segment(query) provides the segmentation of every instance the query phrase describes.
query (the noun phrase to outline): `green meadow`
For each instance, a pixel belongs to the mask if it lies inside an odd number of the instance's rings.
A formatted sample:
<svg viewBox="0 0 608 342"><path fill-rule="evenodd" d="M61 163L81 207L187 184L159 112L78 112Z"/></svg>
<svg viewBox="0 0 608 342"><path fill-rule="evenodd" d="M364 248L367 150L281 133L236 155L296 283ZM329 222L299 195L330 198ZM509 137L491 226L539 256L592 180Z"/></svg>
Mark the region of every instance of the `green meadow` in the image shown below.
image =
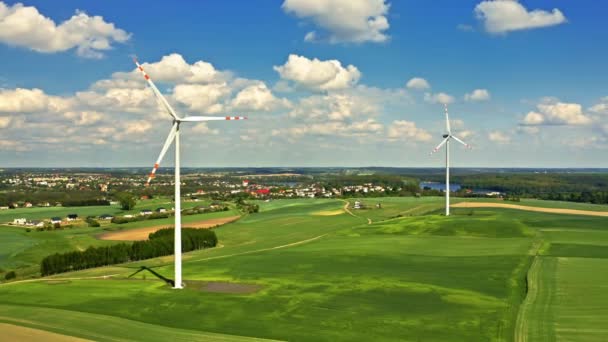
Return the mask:
<svg viewBox="0 0 608 342"><path fill-rule="evenodd" d="M219 247L184 254L185 290L174 290L147 273L128 278L141 265L153 267L156 272L173 277L172 256L58 275L42 279L22 279L0 285L0 321L95 340L175 340L238 341L251 338L296 341L544 341L563 340L600 341L607 332L602 323L608 320L608 294L603 290L608 282L608 243L607 218L565 215L492 208L454 209L451 217L442 216L443 198L363 198L366 209L356 210L346 201L319 199L260 202L260 213L247 215L235 222L216 228ZM51 250L66 250L109 242L95 239L97 231L88 228L60 231L28 233L16 228L1 228L0 257L5 269L21 263L34 267L37 258ZM572 205L557 202L522 201L520 205L608 211L608 206ZM123 226L127 229L158 224L152 220ZM230 291L234 283L251 291ZM34 254L35 246L54 245ZM235 215L230 212L200 215ZM218 283L223 290L211 290Z"/></svg>

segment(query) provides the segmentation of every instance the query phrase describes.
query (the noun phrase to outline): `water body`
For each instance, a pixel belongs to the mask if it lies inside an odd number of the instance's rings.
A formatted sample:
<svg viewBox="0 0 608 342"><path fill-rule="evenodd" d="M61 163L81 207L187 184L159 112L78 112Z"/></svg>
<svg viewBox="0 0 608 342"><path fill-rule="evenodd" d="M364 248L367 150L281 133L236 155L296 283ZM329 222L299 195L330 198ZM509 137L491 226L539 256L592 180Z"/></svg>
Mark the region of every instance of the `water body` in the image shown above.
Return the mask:
<svg viewBox="0 0 608 342"><path fill-rule="evenodd" d="M427 187L433 190L445 191L446 187L445 183L429 182L420 182L420 188L423 189ZM453 192L457 191L461 189L461 185L456 183L451 183L450 186L450 191Z"/></svg>

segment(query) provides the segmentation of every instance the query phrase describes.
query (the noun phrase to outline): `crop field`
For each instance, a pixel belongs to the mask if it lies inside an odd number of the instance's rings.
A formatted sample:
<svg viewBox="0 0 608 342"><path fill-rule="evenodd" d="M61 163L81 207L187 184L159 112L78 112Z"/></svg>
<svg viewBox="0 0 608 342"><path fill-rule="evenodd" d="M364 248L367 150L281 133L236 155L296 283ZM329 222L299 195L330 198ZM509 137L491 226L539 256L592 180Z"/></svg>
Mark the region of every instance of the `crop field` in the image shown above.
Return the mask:
<svg viewBox="0 0 608 342"><path fill-rule="evenodd" d="M134 339L157 340L189 340L246 341L250 338L297 341L490 341L540 341L563 340L600 341L607 332L603 324L608 318L608 296L604 290L608 283L608 218L544 213L495 208L454 208L452 217L442 217L443 198L363 198L366 209L352 209L353 200L282 200L259 202L260 212L216 228L218 247L185 254L183 267L186 288L177 292L149 274L128 278L141 265L153 267L156 272L172 277L172 256L57 275L39 280L27 279L0 285L0 322L93 340ZM96 239L96 232L89 228L27 234L18 228L2 228L0 258L7 266L22 262L33 266L37 260L31 246L57 245L38 253L38 257L53 250L70 250L80 245L112 243ZM129 229L158 223L142 221L122 226ZM576 206L572 209L608 211L608 207ZM548 201L546 207L561 207L562 203ZM235 215L232 211L202 215ZM533 202L540 208L546 202Z"/></svg>

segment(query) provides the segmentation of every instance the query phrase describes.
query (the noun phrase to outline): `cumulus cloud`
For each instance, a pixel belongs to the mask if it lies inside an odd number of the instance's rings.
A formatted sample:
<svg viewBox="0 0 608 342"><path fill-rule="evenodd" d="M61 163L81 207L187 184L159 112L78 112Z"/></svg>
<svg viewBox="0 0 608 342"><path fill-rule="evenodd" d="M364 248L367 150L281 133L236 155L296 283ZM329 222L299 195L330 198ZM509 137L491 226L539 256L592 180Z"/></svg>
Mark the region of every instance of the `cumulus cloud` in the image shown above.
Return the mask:
<svg viewBox="0 0 608 342"><path fill-rule="evenodd" d="M568 21L562 12L556 8L550 12L538 9L530 11L516 0L492 0L488 1L483 1L476 6L474 10L477 18L483 22L486 31L492 34L501 34L513 31L531 29L552 26L564 23Z"/></svg>
<svg viewBox="0 0 608 342"><path fill-rule="evenodd" d="M584 113L580 104L574 103L565 103L553 100L549 100L537 105L538 111L531 111L524 117L523 122L524 125L586 125L591 123L592 119Z"/></svg>
<svg viewBox="0 0 608 342"><path fill-rule="evenodd" d="M42 15L34 6L28 6L18 3L11 6L0 1L0 42L10 45L24 47L39 52L48 53L61 52L75 48L79 56L90 58L103 58L103 51L111 49L114 42L123 43L129 40L130 35L122 29L116 28L114 24L106 22L102 16L90 16L81 11L77 11L71 18L58 25L51 19Z"/></svg>
<svg viewBox="0 0 608 342"><path fill-rule="evenodd" d="M395 120L387 130L387 137L391 140L400 140L415 141L424 142L429 141L433 138L430 133L424 129L418 128L414 122L403 120Z"/></svg>
<svg viewBox="0 0 608 342"><path fill-rule="evenodd" d="M277 71L282 79L291 81L298 85L314 90L331 90L344 89L352 86L356 84L360 78L361 74L355 66L351 65L343 67L340 61L336 60L330 60L322 61L316 58L311 59L293 54L291 54L285 64L280 66L274 66L274 70Z"/></svg>
<svg viewBox="0 0 608 342"><path fill-rule="evenodd" d="M291 118L295 118L310 121L327 120L340 121L348 119L352 119L358 117L366 117L378 115L379 110L378 105L371 99L353 94L336 94L332 93L327 95L315 95L301 99L295 107L288 114Z"/></svg>
<svg viewBox="0 0 608 342"><path fill-rule="evenodd" d="M430 89L431 87L429 83L426 79L417 77L414 77L407 82L406 87L410 89L421 90Z"/></svg>
<svg viewBox="0 0 608 342"><path fill-rule="evenodd" d="M465 94L464 99L469 102L478 102L485 101L489 100L491 96L488 90L484 89L476 89L469 93Z"/></svg>
<svg viewBox="0 0 608 342"><path fill-rule="evenodd" d="M9 127L13 121L11 117L6 116L2 116L1 118L0 116L0 129Z"/></svg>
<svg viewBox="0 0 608 342"><path fill-rule="evenodd" d="M207 124L208 123L201 122L203 123L199 123L192 127L192 131L195 133L202 134L209 134L216 135L220 134L218 129L210 129Z"/></svg>
<svg viewBox="0 0 608 342"><path fill-rule="evenodd" d="M75 125L80 126L85 126L94 124L100 122L104 118L104 114L96 111L85 111L77 112L72 111L64 113L64 117L70 119Z"/></svg>
<svg viewBox="0 0 608 342"><path fill-rule="evenodd" d="M600 102L592 106L589 110L590 111L596 114L608 114L608 96L601 99Z"/></svg>
<svg viewBox="0 0 608 342"><path fill-rule="evenodd" d="M173 92L173 96L176 101L185 105L189 110L204 113L217 113L223 111L223 105L219 101L230 94L231 90L225 83L220 83L216 84L179 84L174 87Z"/></svg>
<svg viewBox="0 0 608 342"><path fill-rule="evenodd" d="M450 104L454 102L454 97L448 94L441 92L439 93L425 93L424 100L430 103L437 104Z"/></svg>
<svg viewBox="0 0 608 342"><path fill-rule="evenodd" d="M69 101L60 97L47 95L45 92L40 89L35 88L31 89L18 88L14 89L0 89L0 112L9 113L29 113L45 111L56 112L63 110L69 106Z"/></svg>
<svg viewBox="0 0 608 342"><path fill-rule="evenodd" d="M322 30L323 32L311 31L306 34L305 41L327 41L331 43L339 43L352 42L356 43L371 42L385 42L390 38L385 32L389 27L387 16L390 5L383 0L285 0L282 6L283 10L300 18L310 20Z"/></svg>
<svg viewBox="0 0 608 342"><path fill-rule="evenodd" d="M350 123L339 121L334 121L319 123L313 123L293 126L282 130L273 130L271 134L274 136L286 136L289 138L300 138L305 135L343 137L363 137L381 133L384 128L382 124L373 119L366 119L368 120L357 121Z"/></svg>
<svg viewBox="0 0 608 342"><path fill-rule="evenodd" d="M273 95L271 91L267 87L265 83L259 81L259 83L246 87L238 93L232 101L232 108L239 110L264 111L271 111L280 108L290 107L290 102L286 99L279 99Z"/></svg>
<svg viewBox="0 0 608 342"><path fill-rule="evenodd" d="M488 133L488 139L493 142L495 142L501 144L507 144L511 142L511 137L505 133L500 131L493 131Z"/></svg>

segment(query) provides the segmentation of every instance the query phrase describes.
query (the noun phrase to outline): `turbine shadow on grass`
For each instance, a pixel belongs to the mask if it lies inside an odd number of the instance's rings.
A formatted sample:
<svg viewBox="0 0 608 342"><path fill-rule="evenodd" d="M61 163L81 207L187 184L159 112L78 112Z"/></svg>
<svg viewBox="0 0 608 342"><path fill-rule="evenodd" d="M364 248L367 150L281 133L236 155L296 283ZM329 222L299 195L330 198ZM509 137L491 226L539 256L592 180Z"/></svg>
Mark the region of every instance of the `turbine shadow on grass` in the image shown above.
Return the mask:
<svg viewBox="0 0 608 342"><path fill-rule="evenodd" d="M155 271L151 268L146 266L140 266L140 269L127 277L130 278L142 271L147 271L149 272L158 278L162 280L173 287L175 283L174 280L165 277Z"/></svg>

